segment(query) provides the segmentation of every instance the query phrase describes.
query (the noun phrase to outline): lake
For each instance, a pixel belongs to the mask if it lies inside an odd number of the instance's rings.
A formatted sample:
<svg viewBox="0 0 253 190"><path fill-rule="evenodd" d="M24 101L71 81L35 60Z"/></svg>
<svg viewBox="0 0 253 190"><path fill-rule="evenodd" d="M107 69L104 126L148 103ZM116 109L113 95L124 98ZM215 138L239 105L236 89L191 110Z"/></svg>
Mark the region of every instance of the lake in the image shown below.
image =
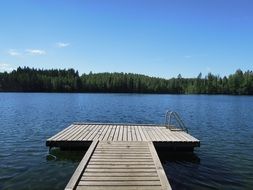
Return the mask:
<svg viewBox="0 0 253 190"><path fill-rule="evenodd" d="M0 189L63 189L72 175L84 153L79 151L73 152L54 150L49 153L48 149L45 145L45 140L74 122L92 122L145 123L163 123L166 110L177 111L182 117L191 135L201 140L201 147L195 149L194 154L184 153L159 153L162 163L172 187L178 189L252 189L253 185L253 96L219 96L197 95L154 95L132 94L85 94L29 93L0 93Z"/></svg>

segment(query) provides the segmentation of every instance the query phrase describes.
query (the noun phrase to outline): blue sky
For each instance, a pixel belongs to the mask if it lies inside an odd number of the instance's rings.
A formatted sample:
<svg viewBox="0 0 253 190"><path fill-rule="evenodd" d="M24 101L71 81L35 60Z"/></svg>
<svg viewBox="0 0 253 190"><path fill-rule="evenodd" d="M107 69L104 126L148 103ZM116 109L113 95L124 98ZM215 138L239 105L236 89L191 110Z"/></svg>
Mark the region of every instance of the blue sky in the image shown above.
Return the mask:
<svg viewBox="0 0 253 190"><path fill-rule="evenodd" d="M100 0L12 0L1 0L0 5L0 71L10 71L19 66L26 66L38 68L76 68L80 73L97 72L131 72L167 78L176 77L179 73L184 77L196 77L200 71L205 75L209 72L223 76L233 73L239 68L243 70L253 70L253 0L123 0Z"/></svg>

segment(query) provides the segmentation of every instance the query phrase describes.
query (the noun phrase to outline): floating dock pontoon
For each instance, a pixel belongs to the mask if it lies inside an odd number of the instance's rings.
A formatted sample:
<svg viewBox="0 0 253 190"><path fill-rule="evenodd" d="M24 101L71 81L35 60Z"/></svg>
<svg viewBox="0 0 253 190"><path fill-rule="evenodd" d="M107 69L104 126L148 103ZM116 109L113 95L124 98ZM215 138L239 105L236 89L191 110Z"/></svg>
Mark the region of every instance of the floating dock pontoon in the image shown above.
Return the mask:
<svg viewBox="0 0 253 190"><path fill-rule="evenodd" d="M196 147L200 146L200 141L188 134L183 124L178 124L182 127L176 129L170 122L173 115L177 117L176 112L168 112L168 123L164 125L124 124L79 123L75 123L47 140L46 145L50 147L59 147L63 149L72 149L89 147L86 153L69 182L65 189L68 190L76 189L91 190L134 190L152 190L166 190L171 188L154 146L169 149L177 149L192 150Z"/></svg>

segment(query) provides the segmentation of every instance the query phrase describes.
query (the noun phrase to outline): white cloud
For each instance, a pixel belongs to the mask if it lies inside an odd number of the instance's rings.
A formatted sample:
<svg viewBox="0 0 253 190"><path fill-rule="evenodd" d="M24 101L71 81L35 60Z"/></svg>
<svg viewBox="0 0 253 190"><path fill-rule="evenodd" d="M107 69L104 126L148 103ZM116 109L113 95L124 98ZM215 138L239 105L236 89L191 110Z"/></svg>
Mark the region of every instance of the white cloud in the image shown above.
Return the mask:
<svg viewBox="0 0 253 190"><path fill-rule="evenodd" d="M69 46L71 44L67 43L60 42L56 43L57 47L60 48L64 48Z"/></svg>
<svg viewBox="0 0 253 190"><path fill-rule="evenodd" d="M9 49L7 53L11 56L21 56L22 54L16 50L14 49Z"/></svg>
<svg viewBox="0 0 253 190"><path fill-rule="evenodd" d="M9 72L13 70L15 70L10 66L12 65L2 62L0 62L0 72L5 72L5 71Z"/></svg>
<svg viewBox="0 0 253 190"><path fill-rule="evenodd" d="M44 55L47 53L43 50L37 49L26 49L26 52L30 55Z"/></svg>

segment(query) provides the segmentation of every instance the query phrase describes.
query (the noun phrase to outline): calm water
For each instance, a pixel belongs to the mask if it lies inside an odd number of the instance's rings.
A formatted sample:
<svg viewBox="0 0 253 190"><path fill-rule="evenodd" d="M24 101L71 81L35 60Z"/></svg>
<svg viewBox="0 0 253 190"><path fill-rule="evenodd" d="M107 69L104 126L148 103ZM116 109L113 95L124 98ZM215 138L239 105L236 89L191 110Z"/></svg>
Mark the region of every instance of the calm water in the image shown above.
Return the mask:
<svg viewBox="0 0 253 190"><path fill-rule="evenodd" d="M0 189L63 189L77 166L84 152L64 152L57 150L52 151L53 156L49 155L45 140L73 122L81 121L88 122L119 122L142 123L163 123L165 111L169 109L179 112L189 129L189 133L201 140L201 147L196 149L194 154L178 153L158 153L161 159L173 189L253 189L253 97L240 96L159 95L106 94L58 94L0 93Z"/></svg>

